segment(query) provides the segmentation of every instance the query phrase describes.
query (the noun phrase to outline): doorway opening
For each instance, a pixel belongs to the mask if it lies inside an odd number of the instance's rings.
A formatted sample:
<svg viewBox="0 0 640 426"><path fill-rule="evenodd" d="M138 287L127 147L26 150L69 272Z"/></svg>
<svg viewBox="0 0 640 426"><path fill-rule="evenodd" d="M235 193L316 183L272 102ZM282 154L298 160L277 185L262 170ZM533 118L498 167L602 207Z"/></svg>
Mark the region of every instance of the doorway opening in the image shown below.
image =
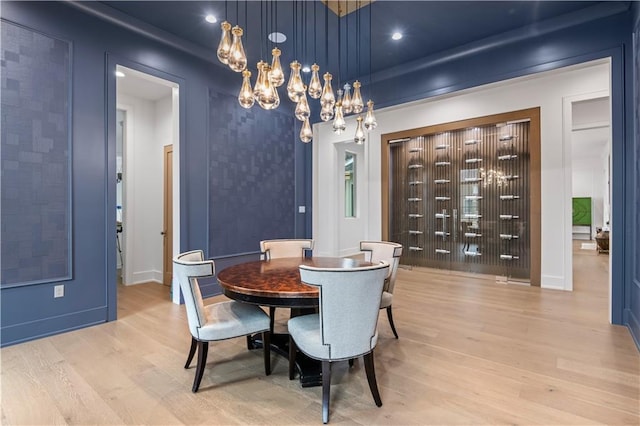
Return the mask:
<svg viewBox="0 0 640 426"><path fill-rule="evenodd" d="M117 250L116 257L118 285L128 286L145 283L154 283L166 286L167 300L176 300L176 292L172 284L171 259L179 250L179 164L178 159L179 137L179 85L134 69L116 65L116 190Z"/></svg>
<svg viewBox="0 0 640 426"><path fill-rule="evenodd" d="M573 96L565 100L564 125L569 133L564 143L568 145L571 177L572 217L571 235L572 289L576 291L587 290L601 295L603 299L608 301L607 306L596 307L611 322L611 257L609 239L612 200L610 191L611 173L611 103L609 94L605 91Z"/></svg>

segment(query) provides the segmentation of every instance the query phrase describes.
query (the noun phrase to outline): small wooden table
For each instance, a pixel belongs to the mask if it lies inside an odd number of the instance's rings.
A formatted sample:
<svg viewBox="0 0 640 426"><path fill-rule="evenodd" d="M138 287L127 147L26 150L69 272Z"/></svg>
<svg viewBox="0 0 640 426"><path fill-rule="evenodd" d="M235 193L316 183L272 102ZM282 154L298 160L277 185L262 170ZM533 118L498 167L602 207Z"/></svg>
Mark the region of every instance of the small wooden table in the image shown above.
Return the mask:
<svg viewBox="0 0 640 426"><path fill-rule="evenodd" d="M303 284L300 277L299 266L303 264L323 268L342 268L346 269L373 265L363 260L347 258L322 257L300 258L296 257L249 262L227 267L218 273L217 278L226 296L237 301L264 306L292 308L292 316L313 312L319 303L319 288ZM298 352L296 363L302 387L317 386L322 384L320 363L307 357ZM288 348L289 338L288 334L274 334L271 338L271 343L275 352L288 358ZM254 347L261 347L262 343L257 335L252 337L252 343Z"/></svg>

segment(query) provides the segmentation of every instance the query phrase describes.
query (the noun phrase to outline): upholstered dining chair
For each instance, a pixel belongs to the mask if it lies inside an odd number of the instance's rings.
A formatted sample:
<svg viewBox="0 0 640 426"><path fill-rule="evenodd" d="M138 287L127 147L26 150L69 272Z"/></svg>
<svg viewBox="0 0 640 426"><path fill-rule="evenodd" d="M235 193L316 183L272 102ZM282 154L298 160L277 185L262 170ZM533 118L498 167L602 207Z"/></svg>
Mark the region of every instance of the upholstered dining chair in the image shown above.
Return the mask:
<svg viewBox="0 0 640 426"><path fill-rule="evenodd" d="M384 261L376 265L350 269L317 268L306 265L299 266L302 283L319 287L319 313L294 317L287 322L290 337L289 348L289 377L293 380L295 373L295 361L297 349L311 358L322 361L322 422L327 423L329 419L331 364L336 361L347 360L363 356L367 380L376 405L380 407L382 403L376 381L373 352L378 339L377 322L382 289L390 266Z"/></svg>
<svg viewBox="0 0 640 426"><path fill-rule="evenodd" d="M383 241L361 241L360 246L360 250L364 252L365 260L371 262L378 262L384 260L390 264L389 273L384 285L381 302L380 309L386 309L388 319L393 333L396 339L398 339L398 334L395 327L393 319L392 310L393 293L395 285L397 271L400 257L402 253L403 246L398 243Z"/></svg>
<svg viewBox="0 0 640 426"><path fill-rule="evenodd" d="M189 327L192 337L191 348L184 368L188 369L197 349L198 357L195 378L193 383L192 392L197 392L203 376L207 358L209 342L250 335L256 333L262 333L265 374L269 376L271 372L270 359L270 343L269 320L267 315L260 307L233 301L226 301L208 305L204 305L197 278L211 277L216 273L213 260L205 260L202 250L196 250L177 255L173 260L174 267L173 272L179 283L184 298Z"/></svg>
<svg viewBox="0 0 640 426"><path fill-rule="evenodd" d="M260 241L260 250L264 255L266 260L290 257L305 257L306 251L313 249L314 241L310 239L274 239L270 240L264 240ZM273 333L276 307L269 307L270 325L270 332Z"/></svg>

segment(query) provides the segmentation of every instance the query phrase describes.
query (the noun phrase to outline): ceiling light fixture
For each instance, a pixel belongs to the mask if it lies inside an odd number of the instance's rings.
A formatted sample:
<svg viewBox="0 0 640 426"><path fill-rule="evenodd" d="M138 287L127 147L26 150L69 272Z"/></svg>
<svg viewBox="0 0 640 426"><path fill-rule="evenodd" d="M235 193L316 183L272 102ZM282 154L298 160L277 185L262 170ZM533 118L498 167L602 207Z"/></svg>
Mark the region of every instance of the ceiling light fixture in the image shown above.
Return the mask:
<svg viewBox="0 0 640 426"><path fill-rule="evenodd" d="M274 43L284 43L287 39L286 35L280 32L275 31L269 34L268 37L269 40Z"/></svg>
<svg viewBox="0 0 640 426"><path fill-rule="evenodd" d="M352 113L358 114L354 142L360 144L366 141L365 129L372 130L377 124L373 115L373 101L367 102L366 118L360 115L365 108L360 90L361 84L357 79L351 84L345 82L344 93L341 86L341 44L355 37L356 44L354 60L358 65L356 74L360 74L361 14L362 0L356 0L356 6L352 11L345 0L346 9L338 2L337 22L338 34L338 72L333 74L325 70L321 79L318 64L301 66L301 62L310 63L306 57L308 53L306 23L313 20L313 56L317 58L317 42L325 41L325 64L329 64L329 31L328 1L325 5L325 33L323 38L316 35L317 29L316 9L319 2L313 2L313 16L309 18L307 2L293 1L293 58L290 68L286 89L288 97L296 103L295 116L302 124L299 136L303 142L308 143L313 137L310 121L311 110L307 96L311 99L320 99L320 119L325 122L334 119L333 130L340 135L346 128L345 115ZM227 15L227 3L225 0L225 19L221 24L222 33L217 52L219 60L230 67L233 71L242 72L242 82L238 98L239 104L244 108L250 108L256 103L265 110L276 109L280 103L278 87L284 83L285 78L280 59L282 53L279 48L272 44L272 61L268 62L261 59L257 65L257 77L253 89L251 83L251 72L246 69L247 61L241 38L247 32L238 25L232 26ZM260 42L261 58L268 50L268 43L282 43L287 40L287 36L278 30L277 11L277 0L260 1L260 33L262 38ZM371 9L369 9L369 86L371 83ZM350 30L348 12L355 12L355 31ZM339 86L337 100L332 87L334 75ZM342 19L346 20L346 35L341 33ZM249 1L245 0L245 25L247 25L247 10ZM346 72L349 73L349 52L347 52L347 61ZM310 77L303 78L300 72L311 73ZM236 20L239 16L238 5L236 1ZM309 78L308 85L304 82Z"/></svg>
<svg viewBox="0 0 640 426"><path fill-rule="evenodd" d="M207 14L205 17L205 21L212 24L217 22L218 21L216 17L215 16L211 14Z"/></svg>
<svg viewBox="0 0 640 426"><path fill-rule="evenodd" d="M403 34L400 32L394 32L391 37L394 40L399 40L403 38Z"/></svg>

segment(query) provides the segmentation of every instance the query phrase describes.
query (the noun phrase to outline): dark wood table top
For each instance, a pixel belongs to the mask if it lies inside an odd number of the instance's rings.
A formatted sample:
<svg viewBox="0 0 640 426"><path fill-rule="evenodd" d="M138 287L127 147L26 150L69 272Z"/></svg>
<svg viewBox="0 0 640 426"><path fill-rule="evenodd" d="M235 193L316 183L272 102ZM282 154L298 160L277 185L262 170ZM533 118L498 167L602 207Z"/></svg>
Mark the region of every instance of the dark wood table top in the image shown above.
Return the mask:
<svg viewBox="0 0 640 426"><path fill-rule="evenodd" d="M301 283L299 268L300 264L326 268L353 268L373 265L363 260L347 258L321 257L296 258L286 258L249 262L227 267L217 274L217 278L226 296L236 300L265 306L302 307L318 305L318 288Z"/></svg>

